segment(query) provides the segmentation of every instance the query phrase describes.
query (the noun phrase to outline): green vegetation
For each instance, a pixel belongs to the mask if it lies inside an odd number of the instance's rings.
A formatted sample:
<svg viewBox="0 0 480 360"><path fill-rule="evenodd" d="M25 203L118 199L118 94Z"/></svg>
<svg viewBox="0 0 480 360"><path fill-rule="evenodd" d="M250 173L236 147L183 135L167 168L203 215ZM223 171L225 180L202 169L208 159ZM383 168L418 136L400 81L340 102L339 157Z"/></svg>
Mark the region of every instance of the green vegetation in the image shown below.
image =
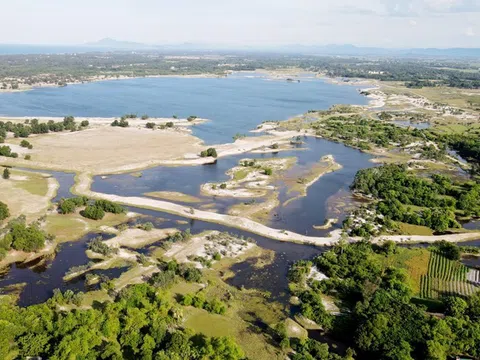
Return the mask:
<svg viewBox="0 0 480 360"><path fill-rule="evenodd" d="M10 177L10 170L7 168L5 168L3 172L3 176L2 174L3 179L8 180Z"/></svg>
<svg viewBox="0 0 480 360"><path fill-rule="evenodd" d="M51 132L74 131L78 130L74 117L68 116L61 121L57 122L50 120L41 124L37 118L27 120L25 124L10 122L11 121L6 122L0 121L0 137L5 138L6 133L9 132L13 133L15 138L27 138L31 134L45 134ZM21 144L22 147L32 148L30 143L27 141L22 141Z"/></svg>
<svg viewBox="0 0 480 360"><path fill-rule="evenodd" d="M190 122L195 120L196 118L197 120L197 116L193 115L192 115L188 117L187 120L188 121Z"/></svg>
<svg viewBox="0 0 480 360"><path fill-rule="evenodd" d="M155 129L156 124L152 122L147 122L145 126L146 128L151 129Z"/></svg>
<svg viewBox="0 0 480 360"><path fill-rule="evenodd" d="M300 307L303 315L319 324L325 330L326 335L351 347L360 359L446 359L457 355L480 356L480 333L476 330L480 323L480 292L463 299L453 296L442 298L441 306L445 311L445 318L436 317L429 314L423 305L416 305L415 294L411 281L412 265L425 250L398 248L391 241L379 246L364 241L351 244L341 241L338 245L316 258L312 262L302 261L294 265L289 273L291 291L301 299ZM444 247L442 242L433 250L428 272L432 275L450 281L456 281L465 273L459 263L448 259L439 252L438 248ZM323 300L324 295L333 297L341 310L340 316L333 316L325 307ZM312 265L325 274L328 278L320 281L307 278ZM426 292L422 281L421 294ZM457 293L455 288L448 294Z"/></svg>
<svg viewBox="0 0 480 360"><path fill-rule="evenodd" d="M75 212L77 207L82 207L87 205L89 201L88 197L82 196L81 197L77 197L64 199L62 198L59 203L58 205L58 209L61 214L68 214L73 213Z"/></svg>
<svg viewBox="0 0 480 360"><path fill-rule="evenodd" d="M271 176L273 174L273 170L270 168L265 168L264 170L264 174L268 176Z"/></svg>
<svg viewBox="0 0 480 360"><path fill-rule="evenodd" d="M224 314L226 311L226 307L224 303L217 299L214 299L210 301L206 301L205 294L201 291L196 294L187 294L182 296L181 304L185 306L193 306L197 308L201 308L211 313L218 314Z"/></svg>
<svg viewBox="0 0 480 360"><path fill-rule="evenodd" d="M468 269L459 262L457 261L450 260L439 251L431 251L430 260L428 266L428 271L426 275L422 276L421 283L420 298L439 299L448 295L454 295L467 296L473 294L476 290L476 288L468 282L466 276Z"/></svg>
<svg viewBox="0 0 480 360"><path fill-rule="evenodd" d="M111 124L111 126L114 127L125 127L123 128L129 127L129 122L122 118L119 122L116 118Z"/></svg>
<svg viewBox="0 0 480 360"><path fill-rule="evenodd" d="M201 152L200 155L202 157L212 157L216 158L217 156L217 152L215 148L208 148L208 149Z"/></svg>
<svg viewBox="0 0 480 360"><path fill-rule="evenodd" d="M86 196L64 199L59 202L58 209L61 214L70 214L75 212L78 207L82 207L87 206L79 213L86 218L94 220L98 220L102 219L105 215L105 213L120 214L124 213L125 209L120 205L107 200L98 200L91 202Z"/></svg>
<svg viewBox="0 0 480 360"><path fill-rule="evenodd" d="M105 216L105 212L102 208L92 205L87 205L84 210L83 209L80 213L83 217L94 220L101 220Z"/></svg>
<svg viewBox="0 0 480 360"><path fill-rule="evenodd" d="M8 231L1 241L0 247L4 250L8 250L11 248L22 251L29 252L40 250L45 246L46 235L35 223L27 226L24 215L9 222L7 226Z"/></svg>
<svg viewBox="0 0 480 360"><path fill-rule="evenodd" d="M10 215L10 213L7 205L4 203L0 201L0 221L2 221L9 217Z"/></svg>
<svg viewBox="0 0 480 360"><path fill-rule="evenodd" d="M27 140L23 139L20 144L20 146L25 148L32 149L33 149L33 145L29 142Z"/></svg>
<svg viewBox="0 0 480 360"><path fill-rule="evenodd" d="M5 299L0 300L0 320L3 330L0 339L0 357L4 359L16 357L25 357L33 355L51 359L157 359L161 360L174 359L228 359L235 360L244 358L244 353L232 339L227 337L210 338L203 336L195 336L190 330L181 328L182 318L180 309L172 303L168 292L161 291L150 285L142 284L129 287L121 291L112 303L106 302L92 309L78 309L71 311L57 311L57 305L80 303L81 297L67 292L63 294L56 292L55 296L44 304L23 308L15 306Z"/></svg>
<svg viewBox="0 0 480 360"><path fill-rule="evenodd" d="M0 156L10 157L12 158L16 158L18 157L18 153L12 152L10 147L5 145L4 146L0 146Z"/></svg>
<svg viewBox="0 0 480 360"><path fill-rule="evenodd" d="M393 164L369 169L362 169L356 175L351 189L360 194L368 196L378 200L374 205L374 209L388 220L392 220L415 225L426 226L438 232L444 232L448 229L461 227L456 220L456 216L480 216L480 185L470 182L458 183L445 176L433 174L430 179L420 178L408 172L406 165L397 165Z"/></svg>
<svg viewBox="0 0 480 360"><path fill-rule="evenodd" d="M118 253L118 248L109 246L104 243L102 237L100 236L95 238L88 243L88 249L96 253L98 253L104 256L110 256L115 254Z"/></svg>

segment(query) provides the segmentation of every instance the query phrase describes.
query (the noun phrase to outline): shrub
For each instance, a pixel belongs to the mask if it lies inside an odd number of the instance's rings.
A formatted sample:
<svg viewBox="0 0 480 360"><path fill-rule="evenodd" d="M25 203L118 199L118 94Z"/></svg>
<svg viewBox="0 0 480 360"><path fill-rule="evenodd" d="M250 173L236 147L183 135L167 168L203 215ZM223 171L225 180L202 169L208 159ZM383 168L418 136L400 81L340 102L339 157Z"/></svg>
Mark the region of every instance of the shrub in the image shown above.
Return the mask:
<svg viewBox="0 0 480 360"><path fill-rule="evenodd" d="M197 116L192 115L190 116L186 119L190 122L195 120L196 118L197 120Z"/></svg>
<svg viewBox="0 0 480 360"><path fill-rule="evenodd" d="M102 237L97 237L88 243L88 249L94 252L101 254L105 256L110 256L110 255L118 253L118 248L110 247L104 243Z"/></svg>
<svg viewBox="0 0 480 360"><path fill-rule="evenodd" d="M213 255L213 259L216 261L220 261L221 259L221 254L218 252L217 252Z"/></svg>
<svg viewBox="0 0 480 360"><path fill-rule="evenodd" d="M3 179L9 179L10 177L10 170L7 168L5 168L3 172Z"/></svg>
<svg viewBox="0 0 480 360"><path fill-rule="evenodd" d="M58 208L60 213L65 214L73 213L75 212L77 207L86 206L89 200L86 196L81 196L79 197L70 198L66 199L62 199L60 200Z"/></svg>
<svg viewBox="0 0 480 360"><path fill-rule="evenodd" d="M217 157L217 153L215 148L208 148L208 149L201 152L200 155L202 157Z"/></svg>
<svg viewBox="0 0 480 360"><path fill-rule="evenodd" d="M22 140L20 144L20 146L26 148L30 148L31 144L26 140ZM32 147L33 149L33 146Z"/></svg>
<svg viewBox="0 0 480 360"><path fill-rule="evenodd" d="M265 168L264 170L264 174L270 176L274 173L273 172L271 168Z"/></svg>
<svg viewBox="0 0 480 360"><path fill-rule="evenodd" d="M271 145L271 149L278 149L279 148L279 144L277 143L275 143Z"/></svg>
<svg viewBox="0 0 480 360"><path fill-rule="evenodd" d="M227 184L226 183L222 183L220 186L220 189L226 189L227 188Z"/></svg>
<svg viewBox="0 0 480 360"><path fill-rule="evenodd" d="M150 222L146 222L146 223L138 225L138 228L143 230L146 231L151 231L153 228L154 227L152 223Z"/></svg>
<svg viewBox="0 0 480 360"><path fill-rule="evenodd" d="M144 120L145 120L149 119L149 115L145 114L143 115L142 115L141 119Z"/></svg>
<svg viewBox="0 0 480 360"><path fill-rule="evenodd" d="M83 127L88 127L89 125L89 121L87 120L85 120L81 122L80 126Z"/></svg>
<svg viewBox="0 0 480 360"><path fill-rule="evenodd" d="M31 160L31 154L30 156L29 154L25 156L24 159L27 160Z"/></svg>
<svg viewBox="0 0 480 360"><path fill-rule="evenodd" d="M154 129L155 127L155 123L151 122L147 122L146 124L146 128L150 129Z"/></svg>
<svg viewBox="0 0 480 360"><path fill-rule="evenodd" d="M4 203L0 201L0 221L5 219L9 217L10 215L9 210L7 204Z"/></svg>
<svg viewBox="0 0 480 360"><path fill-rule="evenodd" d="M105 211L101 208L93 205L88 205L81 213L82 216L86 218L94 220L98 220L102 219L105 215Z"/></svg>
<svg viewBox="0 0 480 360"><path fill-rule="evenodd" d="M168 122L164 125L166 125L166 127L171 128L175 125L174 124L173 122Z"/></svg>

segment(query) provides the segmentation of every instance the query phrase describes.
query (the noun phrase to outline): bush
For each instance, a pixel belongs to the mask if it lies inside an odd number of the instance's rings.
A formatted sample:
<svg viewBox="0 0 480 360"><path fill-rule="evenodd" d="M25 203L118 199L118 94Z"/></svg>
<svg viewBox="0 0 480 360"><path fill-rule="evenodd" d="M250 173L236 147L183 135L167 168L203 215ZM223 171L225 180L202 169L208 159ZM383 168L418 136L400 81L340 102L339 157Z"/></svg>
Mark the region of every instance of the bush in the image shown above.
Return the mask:
<svg viewBox="0 0 480 360"><path fill-rule="evenodd" d="M273 172L271 168L265 168L264 170L264 174L270 176L274 173Z"/></svg>
<svg viewBox="0 0 480 360"><path fill-rule="evenodd" d="M221 259L221 254L218 252L216 252L213 257L214 260L216 261L220 261Z"/></svg>
<svg viewBox="0 0 480 360"><path fill-rule="evenodd" d="M105 256L110 256L110 255L118 253L118 248L110 247L104 243L102 237L97 237L88 243L88 249L94 252L101 254Z"/></svg>
<svg viewBox="0 0 480 360"><path fill-rule="evenodd" d="M166 127L171 128L175 125L174 124L173 122L168 122L164 125L166 125Z"/></svg>
<svg viewBox="0 0 480 360"><path fill-rule="evenodd" d="M3 179L9 179L10 177L10 170L7 168L5 168L3 172Z"/></svg>
<svg viewBox="0 0 480 360"><path fill-rule="evenodd" d="M0 221L5 219L9 217L10 215L8 207L6 204L0 201Z"/></svg>
<svg viewBox="0 0 480 360"><path fill-rule="evenodd" d="M190 116L186 119L190 122L195 120L196 118L197 120L197 116L192 115Z"/></svg>
<svg viewBox="0 0 480 360"><path fill-rule="evenodd" d="M81 213L82 216L86 218L94 220L98 220L102 219L105 215L105 211L101 208L93 205L88 205Z"/></svg>
<svg viewBox="0 0 480 360"><path fill-rule="evenodd" d="M116 214L120 214L125 212L125 209L120 205L110 201L106 200L96 200L94 206L99 208L101 209L105 212Z"/></svg>
<svg viewBox="0 0 480 360"><path fill-rule="evenodd" d="M226 183L222 183L220 186L220 189L226 189L227 188L227 184Z"/></svg>
<svg viewBox="0 0 480 360"><path fill-rule="evenodd" d="M202 157L217 157L217 153L215 148L208 148L208 149L201 152L200 155Z"/></svg>
<svg viewBox="0 0 480 360"><path fill-rule="evenodd" d="M26 148L33 148L33 146L26 140L22 140L20 144L21 147Z"/></svg>
<svg viewBox="0 0 480 360"><path fill-rule="evenodd" d="M145 120L149 119L149 115L145 114L143 115L142 115L141 119L144 120Z"/></svg>
<svg viewBox="0 0 480 360"><path fill-rule="evenodd" d="M38 250L44 247L45 243L45 235L37 226L31 225L27 227L24 223L20 222L16 222L11 226L10 231L5 237L4 241L7 243L11 243L13 248L16 250L30 252Z"/></svg>
<svg viewBox="0 0 480 360"><path fill-rule="evenodd" d="M155 127L155 123L151 122L147 122L146 124L146 128L150 129L154 129Z"/></svg>
<svg viewBox="0 0 480 360"><path fill-rule="evenodd" d="M128 121L126 121L123 117L120 121L116 120L114 120L111 124L111 126L116 127L128 127L129 125Z"/></svg>
<svg viewBox="0 0 480 360"><path fill-rule="evenodd" d="M31 154L30 156L29 154L25 156L24 159L27 160L31 160Z"/></svg>
<svg viewBox="0 0 480 360"><path fill-rule="evenodd" d="M87 206L89 200L87 197L83 196L80 197L77 197L65 199L61 199L59 203L58 209L60 213L65 214L75 213L77 207Z"/></svg>
<svg viewBox="0 0 480 360"><path fill-rule="evenodd" d="M154 227L152 223L150 222L146 222L146 223L138 225L138 228L143 230L146 231L151 231L153 228Z"/></svg>
<svg viewBox="0 0 480 360"><path fill-rule="evenodd" d="M83 127L88 127L89 125L89 121L87 120L85 120L81 122L80 126Z"/></svg>

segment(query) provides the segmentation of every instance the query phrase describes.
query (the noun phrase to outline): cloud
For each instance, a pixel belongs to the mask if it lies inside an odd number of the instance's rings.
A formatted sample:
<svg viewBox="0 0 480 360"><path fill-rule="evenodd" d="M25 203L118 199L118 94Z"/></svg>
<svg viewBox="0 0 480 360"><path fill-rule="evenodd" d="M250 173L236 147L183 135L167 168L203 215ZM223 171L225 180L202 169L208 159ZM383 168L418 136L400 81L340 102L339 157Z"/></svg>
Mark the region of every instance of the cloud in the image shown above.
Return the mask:
<svg viewBox="0 0 480 360"><path fill-rule="evenodd" d="M455 13L467 13L480 12L480 0L380 0L384 6L385 14L391 16L416 16Z"/></svg>

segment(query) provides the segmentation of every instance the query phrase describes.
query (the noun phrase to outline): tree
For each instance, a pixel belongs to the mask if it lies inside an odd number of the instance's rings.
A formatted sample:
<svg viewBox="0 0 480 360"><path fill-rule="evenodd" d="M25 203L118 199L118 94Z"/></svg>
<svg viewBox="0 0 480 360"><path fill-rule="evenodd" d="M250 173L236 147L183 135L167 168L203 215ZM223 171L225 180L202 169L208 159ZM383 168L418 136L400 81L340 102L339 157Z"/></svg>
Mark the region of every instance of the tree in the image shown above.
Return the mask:
<svg viewBox="0 0 480 360"><path fill-rule="evenodd" d="M208 148L208 149L201 152L200 155L202 157L214 157L216 158L218 156L215 148Z"/></svg>
<svg viewBox="0 0 480 360"><path fill-rule="evenodd" d="M3 172L3 179L9 179L10 177L10 170L7 168L5 168Z"/></svg>
<svg viewBox="0 0 480 360"><path fill-rule="evenodd" d="M82 216L93 220L98 220L102 219L105 215L105 211L101 208L93 205L88 205L81 213Z"/></svg>
<svg viewBox="0 0 480 360"><path fill-rule="evenodd" d="M9 210L7 204L4 203L0 201L0 221L1 221L9 217L10 215Z"/></svg>

